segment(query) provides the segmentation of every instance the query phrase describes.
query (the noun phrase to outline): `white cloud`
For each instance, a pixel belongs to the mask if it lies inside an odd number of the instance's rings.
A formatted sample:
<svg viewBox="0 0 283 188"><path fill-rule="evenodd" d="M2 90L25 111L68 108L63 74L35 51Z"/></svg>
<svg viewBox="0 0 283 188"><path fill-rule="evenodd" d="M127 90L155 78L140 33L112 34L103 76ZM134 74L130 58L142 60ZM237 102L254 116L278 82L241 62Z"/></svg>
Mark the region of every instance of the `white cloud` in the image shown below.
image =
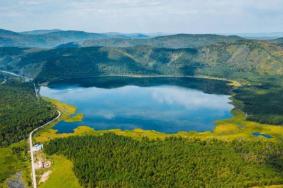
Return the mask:
<svg viewBox="0 0 283 188"><path fill-rule="evenodd" d="M85 30L97 32L117 31L124 32L161 32L184 33L216 33L239 32L258 32L283 31L283 0L180 0L0 0L0 27L5 28L19 30L24 30L44 28L59 28Z"/></svg>

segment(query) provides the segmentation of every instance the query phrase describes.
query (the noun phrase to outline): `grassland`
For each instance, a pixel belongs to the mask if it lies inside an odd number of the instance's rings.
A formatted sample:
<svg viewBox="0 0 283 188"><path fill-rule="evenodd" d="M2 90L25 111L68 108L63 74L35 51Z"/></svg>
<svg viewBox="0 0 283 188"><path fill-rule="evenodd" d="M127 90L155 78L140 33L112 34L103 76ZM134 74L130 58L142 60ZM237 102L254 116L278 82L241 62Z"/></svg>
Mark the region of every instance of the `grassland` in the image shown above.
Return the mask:
<svg viewBox="0 0 283 188"><path fill-rule="evenodd" d="M66 157L55 155L54 154L51 158L52 162L53 160L52 167L52 171L47 181L42 184L39 185L40 188L49 188L53 187L68 188L79 188L81 187L72 169L74 167L73 166L72 162L65 158Z"/></svg>
<svg viewBox="0 0 283 188"><path fill-rule="evenodd" d="M0 175L0 187L8 187L8 182L12 179L17 179L17 181L19 181L23 184L27 186L31 185L30 178L30 170L29 157L27 153L26 142L24 139L23 141L13 144L8 147L1 147L0 150L0 168L1 166ZM18 179L20 178L15 178L16 173L18 173L19 171L21 175L20 180Z"/></svg>
<svg viewBox="0 0 283 188"><path fill-rule="evenodd" d="M82 120L84 116L82 113L78 113L80 114L75 114L75 115L65 120L65 121L69 123L72 122L77 122Z"/></svg>
<svg viewBox="0 0 283 188"><path fill-rule="evenodd" d="M1 148L0 151L0 164L1 168L0 175L0 182L1 182L7 178L14 174L22 167L20 162L19 161L17 156L13 154L12 150L9 148Z"/></svg>

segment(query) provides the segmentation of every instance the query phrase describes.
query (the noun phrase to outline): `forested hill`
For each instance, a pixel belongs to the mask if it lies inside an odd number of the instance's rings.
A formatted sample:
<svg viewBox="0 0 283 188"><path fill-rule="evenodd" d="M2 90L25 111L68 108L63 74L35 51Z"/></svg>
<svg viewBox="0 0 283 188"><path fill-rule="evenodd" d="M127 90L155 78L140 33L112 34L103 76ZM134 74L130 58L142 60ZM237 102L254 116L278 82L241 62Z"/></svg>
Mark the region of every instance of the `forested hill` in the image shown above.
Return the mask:
<svg viewBox="0 0 283 188"><path fill-rule="evenodd" d="M9 70L30 76L41 82L59 80L71 78L83 78L101 75L123 75L127 74L156 75L200 75L239 80L260 81L267 80L275 77L279 78L283 76L283 49L279 46L268 42L258 41L238 41L231 43L218 43L198 48L173 49L163 48L155 48L148 46L137 46L124 48L114 47L91 47L79 48L75 47L69 48L60 48L48 50L39 50L11 48L0 48L0 68Z"/></svg>
<svg viewBox="0 0 283 188"><path fill-rule="evenodd" d="M231 79L260 82L266 81L271 82L274 77L277 79L283 76L283 48L280 43L281 39L277 39L272 41L265 41L249 40L236 36L225 36L209 34L196 35L192 34L182 34L152 37L139 34L100 33L90 33L79 31L45 30L34 31L18 33L6 30L0 30L0 46L15 46L13 47L4 47L0 48L0 69L7 70L27 75L40 81L38 82L59 80L71 78L82 78L100 75L123 75L127 74L156 75L195 75L210 76ZM56 48L51 49L29 48L36 47L50 48L57 46Z"/></svg>

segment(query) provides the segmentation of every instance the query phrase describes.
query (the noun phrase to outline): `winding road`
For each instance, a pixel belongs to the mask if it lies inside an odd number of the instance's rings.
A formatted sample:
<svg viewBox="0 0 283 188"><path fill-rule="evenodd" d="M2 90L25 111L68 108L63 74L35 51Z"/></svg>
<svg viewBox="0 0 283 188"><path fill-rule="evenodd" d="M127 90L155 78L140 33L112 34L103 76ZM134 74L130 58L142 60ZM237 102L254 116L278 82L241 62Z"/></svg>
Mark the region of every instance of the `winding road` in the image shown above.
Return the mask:
<svg viewBox="0 0 283 188"><path fill-rule="evenodd" d="M0 70L1 73L7 74L12 76L25 78L25 77L15 73L3 70Z"/></svg>
<svg viewBox="0 0 283 188"><path fill-rule="evenodd" d="M61 112L60 111L56 111L58 112L58 116L52 120L37 128L30 132L29 136L30 152L31 159L32 175L32 180L33 188L37 188L36 176L34 164L35 164L34 161L34 154L32 148L33 147L32 138L33 133L34 133L38 130L46 126L60 118L61 114Z"/></svg>
<svg viewBox="0 0 283 188"><path fill-rule="evenodd" d="M26 82L29 81L33 80L32 79L22 75L17 74L13 72L2 70L0 70L0 73L6 74L12 76L24 79Z"/></svg>
<svg viewBox="0 0 283 188"><path fill-rule="evenodd" d="M46 126L60 118L61 114L61 112L59 111L57 111L58 113L57 117L41 126L37 128L36 128L30 132L29 137L30 153L31 159L32 177L32 182L33 188L37 188L36 176L34 164L34 154L32 148L33 148L32 137L33 133L34 133L38 130ZM20 75L15 73L3 70L0 70L0 73L8 74L9 75L22 78L26 81L31 81L32 79L25 76ZM34 85L36 97L39 97L37 92L35 84ZM3 84L7 81L5 80L0 84Z"/></svg>
<svg viewBox="0 0 283 188"><path fill-rule="evenodd" d="M7 81L5 78L0 84L1 85L5 84Z"/></svg>

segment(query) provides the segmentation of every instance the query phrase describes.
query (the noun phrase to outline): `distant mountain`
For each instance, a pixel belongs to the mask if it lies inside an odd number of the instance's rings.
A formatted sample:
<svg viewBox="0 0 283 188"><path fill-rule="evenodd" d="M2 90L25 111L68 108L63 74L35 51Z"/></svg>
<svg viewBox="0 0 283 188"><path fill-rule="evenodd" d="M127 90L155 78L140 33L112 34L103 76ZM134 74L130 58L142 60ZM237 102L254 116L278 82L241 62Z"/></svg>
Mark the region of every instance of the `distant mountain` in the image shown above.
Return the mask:
<svg viewBox="0 0 283 188"><path fill-rule="evenodd" d="M66 31L60 30L40 30L30 31L19 33L11 31L5 30L0 30L0 47L24 47L47 48L53 48L64 43L77 42L88 40L106 39L115 38L131 39L140 38L149 38L145 35L141 34L130 34L108 33L92 33L81 31L74 31L70 30Z"/></svg>
<svg viewBox="0 0 283 188"><path fill-rule="evenodd" d="M28 47L47 48L51 48L64 43L73 42L77 42L83 40L97 39L108 38L108 36L104 34L93 33L89 33L81 31L38 31L27 33L29 34L23 33L18 33L10 31L5 30L1 30L0 33L0 46L5 47Z"/></svg>
<svg viewBox="0 0 283 188"><path fill-rule="evenodd" d="M237 36L226 36L206 34L176 34L178 35L161 36L152 38L142 39L133 39L115 38L105 39L91 40L82 41L78 43L81 47L102 46L113 47L121 47L144 46L150 46L158 48L172 48L176 49L181 48L193 48L198 47L205 46L221 42L233 42L241 40L246 40L242 38Z"/></svg>
<svg viewBox="0 0 283 188"><path fill-rule="evenodd" d="M278 38L283 37L283 32L271 32L269 33L236 33L236 35L249 39L264 40L272 40Z"/></svg>
<svg viewBox="0 0 283 188"><path fill-rule="evenodd" d="M0 47L5 46L16 46L16 41L20 39L20 34L17 33L12 31L1 29L0 30Z"/></svg>
<svg viewBox="0 0 283 188"><path fill-rule="evenodd" d="M1 29L0 30L0 36L3 37L9 37L16 36L21 35L17 33L12 31Z"/></svg>
<svg viewBox="0 0 283 188"><path fill-rule="evenodd" d="M273 40L271 40L271 42L279 45L283 47L283 36L282 38L278 38Z"/></svg>
<svg viewBox="0 0 283 188"><path fill-rule="evenodd" d="M35 51L31 49L22 49L12 48L13 53L9 52L6 47L0 55L0 68L22 73L41 81L49 81L76 78L83 78L101 75L123 75L127 74L156 75L176 75L180 76L187 75L200 75L216 77L239 80L247 80L255 82L260 81L267 80L273 77L283 77L283 52L282 48L272 43L261 41L240 40L235 42L225 43L216 43L211 45L194 48L176 49L160 48L156 48L149 46L117 47L89 47L79 48L75 46L56 48L57 49Z"/></svg>
<svg viewBox="0 0 283 188"><path fill-rule="evenodd" d="M74 42L69 42L71 43L66 43L56 46L56 49L65 48L79 48L80 47L78 43Z"/></svg>
<svg viewBox="0 0 283 188"><path fill-rule="evenodd" d="M157 36L155 37L148 35L136 33L131 34L115 33L90 33L82 31L75 31L71 30L67 31L59 30L40 30L30 31L19 33L11 31L5 30L0 30L0 47L22 47L45 48L50 48L59 47L59 48L63 46L67 47L69 45L66 43L71 43L76 46L85 47L97 46L118 47L146 46L151 46L157 48L172 48L176 49L181 48L192 48L210 45L221 42L233 42L246 39L236 36L226 36L206 34L182 34L163 36Z"/></svg>
<svg viewBox="0 0 283 188"><path fill-rule="evenodd" d="M104 33L110 37L108 38L118 38L133 39L143 39L150 38L151 36L139 33L132 33L128 34L122 33L111 32L109 33Z"/></svg>
<svg viewBox="0 0 283 188"><path fill-rule="evenodd" d="M39 30L25 31L20 33L22 34L37 35L46 34L54 32L59 32L63 30L57 29L53 29L51 30Z"/></svg>

